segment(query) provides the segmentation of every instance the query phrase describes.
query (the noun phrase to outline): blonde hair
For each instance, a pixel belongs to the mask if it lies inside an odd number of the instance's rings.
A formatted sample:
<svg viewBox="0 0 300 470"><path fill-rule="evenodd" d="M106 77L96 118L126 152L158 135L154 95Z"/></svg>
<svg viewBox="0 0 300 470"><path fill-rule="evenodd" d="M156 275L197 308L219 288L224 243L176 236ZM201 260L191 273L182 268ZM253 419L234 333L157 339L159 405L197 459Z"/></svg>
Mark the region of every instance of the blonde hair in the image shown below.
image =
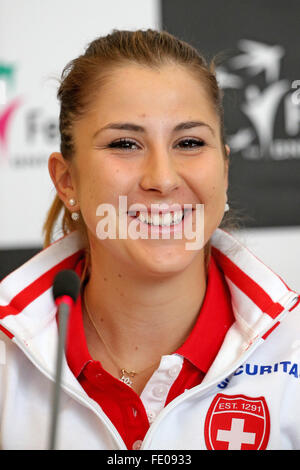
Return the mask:
<svg viewBox="0 0 300 470"><path fill-rule="evenodd" d="M95 95L101 87L109 78L113 70L120 66L132 63L154 68L158 68L166 64L177 64L185 67L194 74L205 89L215 109L220 121L220 135L224 150L224 158L226 158L222 97L222 92L218 85L215 72L216 66L214 58L209 65L205 59L194 47L165 31L157 31L148 29L135 31L115 30L106 36L100 37L91 42L84 53L67 64L62 73L60 85L57 95L60 102L59 126L61 139L60 149L63 156L66 160L71 160L75 152L73 133L73 123L84 115ZM44 234L44 247L48 246L52 241L55 226L63 210L61 229L64 235L76 229L80 230L82 234L87 240L84 222L81 217L78 222L73 221L68 210L58 196L56 195L47 215L43 228ZM210 246L208 242L205 252L207 263L210 255Z"/></svg>

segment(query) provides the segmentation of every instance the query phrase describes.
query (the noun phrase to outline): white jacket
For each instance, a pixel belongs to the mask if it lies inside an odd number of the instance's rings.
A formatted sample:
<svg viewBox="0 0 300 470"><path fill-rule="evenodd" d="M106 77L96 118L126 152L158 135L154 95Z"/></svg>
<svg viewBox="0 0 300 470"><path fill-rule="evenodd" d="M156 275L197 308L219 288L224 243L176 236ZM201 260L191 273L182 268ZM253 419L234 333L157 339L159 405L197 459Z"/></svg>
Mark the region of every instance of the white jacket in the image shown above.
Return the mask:
<svg viewBox="0 0 300 470"><path fill-rule="evenodd" d="M145 437L141 449L270 449L300 449L300 296L289 289L283 281L229 234L218 228L211 239L215 258L223 271L230 290L233 309L236 320L228 332L216 358L201 384L183 393L158 412ZM53 271L68 266L81 248L79 233L73 232L42 251L4 279L0 285L0 362L0 449L48 449L57 338L56 309L50 288L45 281ZM125 444L115 427L94 400L90 399L73 375L65 361L63 367L63 388L60 403L59 431L57 449L87 449L126 450ZM161 368L164 361L182 365L182 357L175 355L163 357ZM42 284L45 290L32 300L33 294Z"/></svg>

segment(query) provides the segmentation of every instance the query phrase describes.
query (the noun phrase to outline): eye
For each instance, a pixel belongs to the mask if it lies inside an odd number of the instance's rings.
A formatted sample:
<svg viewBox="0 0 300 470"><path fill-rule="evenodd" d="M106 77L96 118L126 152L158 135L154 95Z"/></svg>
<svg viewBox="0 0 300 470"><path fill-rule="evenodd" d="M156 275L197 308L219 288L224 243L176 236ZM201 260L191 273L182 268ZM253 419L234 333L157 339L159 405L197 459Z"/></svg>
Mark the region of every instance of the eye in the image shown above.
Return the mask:
<svg viewBox="0 0 300 470"><path fill-rule="evenodd" d="M110 148L116 148L124 150L131 150L133 145L134 146L137 148L137 144L135 142L128 139L123 138L116 141L110 143L107 147Z"/></svg>
<svg viewBox="0 0 300 470"><path fill-rule="evenodd" d="M205 146L205 142L202 140L195 139L189 138L188 138L181 140L177 145L183 146L181 147L183 148L192 149Z"/></svg>

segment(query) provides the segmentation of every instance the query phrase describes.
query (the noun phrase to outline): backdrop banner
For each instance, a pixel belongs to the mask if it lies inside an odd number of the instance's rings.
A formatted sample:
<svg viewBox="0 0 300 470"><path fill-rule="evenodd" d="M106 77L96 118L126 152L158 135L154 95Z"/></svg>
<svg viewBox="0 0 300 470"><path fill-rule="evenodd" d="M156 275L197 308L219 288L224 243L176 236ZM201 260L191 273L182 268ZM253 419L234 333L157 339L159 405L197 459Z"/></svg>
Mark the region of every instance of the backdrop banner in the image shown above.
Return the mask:
<svg viewBox="0 0 300 470"><path fill-rule="evenodd" d="M216 54L218 59L217 74L218 80L224 91L225 125L228 144L231 148L231 159L229 201L231 206L240 210L245 216L244 226L251 227L291 226L300 224L300 58L299 35L300 1L296 0L285 2L281 0L231 0L227 1L213 0L202 0L197 2L193 0L163 0L162 5L162 27L182 39L193 44L210 61Z"/></svg>

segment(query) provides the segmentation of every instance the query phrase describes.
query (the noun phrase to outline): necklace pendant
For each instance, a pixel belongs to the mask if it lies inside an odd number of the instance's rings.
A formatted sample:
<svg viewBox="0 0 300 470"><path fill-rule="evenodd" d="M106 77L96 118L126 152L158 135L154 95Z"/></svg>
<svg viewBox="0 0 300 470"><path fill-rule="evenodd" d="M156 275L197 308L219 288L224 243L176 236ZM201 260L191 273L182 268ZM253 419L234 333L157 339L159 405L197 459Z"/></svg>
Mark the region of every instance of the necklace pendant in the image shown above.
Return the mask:
<svg viewBox="0 0 300 470"><path fill-rule="evenodd" d="M132 384L132 382L129 377L127 377L123 375L122 376L120 380L129 386L133 385Z"/></svg>
<svg viewBox="0 0 300 470"><path fill-rule="evenodd" d="M130 372L126 371L126 369L121 369L122 376L120 380L129 386L131 386L133 382L132 381L130 378L131 377L133 377L137 374L134 371Z"/></svg>
<svg viewBox="0 0 300 470"><path fill-rule="evenodd" d="M129 377L125 375L123 371L122 372L122 376L120 380L129 386L131 386L133 382L132 381Z"/></svg>

